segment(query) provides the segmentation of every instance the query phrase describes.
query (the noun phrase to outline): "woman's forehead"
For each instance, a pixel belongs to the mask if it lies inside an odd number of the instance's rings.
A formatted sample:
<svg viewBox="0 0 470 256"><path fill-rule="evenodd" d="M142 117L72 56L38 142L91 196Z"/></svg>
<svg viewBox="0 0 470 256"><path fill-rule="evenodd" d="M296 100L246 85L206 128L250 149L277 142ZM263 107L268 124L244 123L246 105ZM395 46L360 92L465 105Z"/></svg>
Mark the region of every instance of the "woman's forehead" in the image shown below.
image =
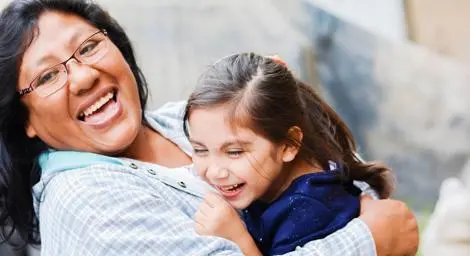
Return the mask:
<svg viewBox="0 0 470 256"><path fill-rule="evenodd" d="M89 34L95 32L97 29L82 18L75 15L59 12L55 12L47 11L39 17L37 25L37 30L33 39L24 54L20 71L20 75L23 76L30 77L32 71L50 63L59 60L63 58L67 58L80 42L89 36Z"/></svg>

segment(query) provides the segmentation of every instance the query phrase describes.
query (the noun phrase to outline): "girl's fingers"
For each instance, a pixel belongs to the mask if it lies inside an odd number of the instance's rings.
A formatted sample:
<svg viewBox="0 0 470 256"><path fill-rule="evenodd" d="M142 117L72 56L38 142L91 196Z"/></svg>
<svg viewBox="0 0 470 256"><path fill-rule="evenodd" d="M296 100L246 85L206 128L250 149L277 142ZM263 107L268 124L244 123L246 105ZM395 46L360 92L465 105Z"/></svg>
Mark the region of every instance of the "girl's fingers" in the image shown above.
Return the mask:
<svg viewBox="0 0 470 256"><path fill-rule="evenodd" d="M205 220L206 215L200 211L198 210L195 214L193 218L194 218L196 222L202 222L203 220L204 218Z"/></svg>
<svg viewBox="0 0 470 256"><path fill-rule="evenodd" d="M228 204L221 196L215 193L211 192L210 192L206 194L205 200L208 204L210 206L214 208L220 205L223 205Z"/></svg>
<svg viewBox="0 0 470 256"><path fill-rule="evenodd" d="M197 222L195 222L195 226L194 228L196 233L200 234L198 235L203 235L207 234L206 230L203 225Z"/></svg>
<svg viewBox="0 0 470 256"><path fill-rule="evenodd" d="M213 207L212 207L208 204L207 203L205 200L199 207L198 211L202 213L203 215L208 216L213 211Z"/></svg>

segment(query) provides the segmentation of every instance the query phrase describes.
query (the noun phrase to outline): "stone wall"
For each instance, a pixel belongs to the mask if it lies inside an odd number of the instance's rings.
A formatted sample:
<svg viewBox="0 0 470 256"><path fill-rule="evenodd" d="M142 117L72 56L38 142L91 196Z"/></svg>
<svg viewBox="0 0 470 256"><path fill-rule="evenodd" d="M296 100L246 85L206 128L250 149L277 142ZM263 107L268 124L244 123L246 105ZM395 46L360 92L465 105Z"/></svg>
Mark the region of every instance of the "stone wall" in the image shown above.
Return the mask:
<svg viewBox="0 0 470 256"><path fill-rule="evenodd" d="M437 196L439 185L445 177L459 175L461 169L467 160L470 150L470 101L466 98L470 96L470 75L468 67L456 61L443 57L424 48L410 43L392 42L380 37L366 32L337 18L322 10L307 4L310 14L315 20L309 33L316 52L318 71L325 95L349 124L361 145L361 152L369 159L380 159L389 164L397 174L398 186L395 196L410 202L415 209L431 209Z"/></svg>

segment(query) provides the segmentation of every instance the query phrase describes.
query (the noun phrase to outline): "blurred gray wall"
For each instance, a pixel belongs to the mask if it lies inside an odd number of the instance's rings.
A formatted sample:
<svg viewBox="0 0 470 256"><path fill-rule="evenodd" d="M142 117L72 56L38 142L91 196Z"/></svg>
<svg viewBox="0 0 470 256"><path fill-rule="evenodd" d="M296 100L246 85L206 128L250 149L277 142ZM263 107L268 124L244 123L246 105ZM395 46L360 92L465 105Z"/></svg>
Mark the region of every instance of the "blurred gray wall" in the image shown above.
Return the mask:
<svg viewBox="0 0 470 256"><path fill-rule="evenodd" d="M395 196L408 202L414 209L431 211L438 194L439 187L443 179L450 176L458 176L467 161L470 151L470 74L468 66L449 58L444 57L423 47L406 42L394 42L362 30L310 4L307 8L314 19L309 35L315 48L319 75L325 96L347 122L360 143L360 150L367 159L383 160L391 166L397 175L398 185Z"/></svg>
<svg viewBox="0 0 470 256"><path fill-rule="evenodd" d="M238 52L247 51L253 51L264 54L277 54L286 60L297 73L305 78L310 79L309 74L304 68L304 63L312 63L311 44L306 36L291 24L289 17L292 13L286 13L286 9L281 9L276 5L276 1L262 0L253 1L249 0L226 1L214 0L195 1L191 0L163 0L155 1L151 0L129 1L99 0L123 26L129 34L134 44L138 59L151 87L151 107L156 107L167 101L183 99L187 97L192 89L198 76L206 66L225 56ZM289 1L290 11L296 10L300 6L297 1Z"/></svg>

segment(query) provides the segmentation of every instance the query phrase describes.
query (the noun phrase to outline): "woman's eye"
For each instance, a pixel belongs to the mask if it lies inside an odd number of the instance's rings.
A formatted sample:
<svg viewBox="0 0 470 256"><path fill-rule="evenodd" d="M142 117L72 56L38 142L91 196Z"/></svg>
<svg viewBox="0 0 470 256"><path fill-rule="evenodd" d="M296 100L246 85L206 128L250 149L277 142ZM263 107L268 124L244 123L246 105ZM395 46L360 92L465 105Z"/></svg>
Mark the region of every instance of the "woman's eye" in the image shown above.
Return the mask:
<svg viewBox="0 0 470 256"><path fill-rule="evenodd" d="M89 41L91 42L87 42L84 46L81 47L79 51L80 56L87 56L91 54L93 54L93 50L95 49L98 44L97 42Z"/></svg>
<svg viewBox="0 0 470 256"><path fill-rule="evenodd" d="M55 69L51 69L51 70L46 71L42 74L40 76L37 81L36 86L37 87L53 82L57 77L60 72L60 71Z"/></svg>

